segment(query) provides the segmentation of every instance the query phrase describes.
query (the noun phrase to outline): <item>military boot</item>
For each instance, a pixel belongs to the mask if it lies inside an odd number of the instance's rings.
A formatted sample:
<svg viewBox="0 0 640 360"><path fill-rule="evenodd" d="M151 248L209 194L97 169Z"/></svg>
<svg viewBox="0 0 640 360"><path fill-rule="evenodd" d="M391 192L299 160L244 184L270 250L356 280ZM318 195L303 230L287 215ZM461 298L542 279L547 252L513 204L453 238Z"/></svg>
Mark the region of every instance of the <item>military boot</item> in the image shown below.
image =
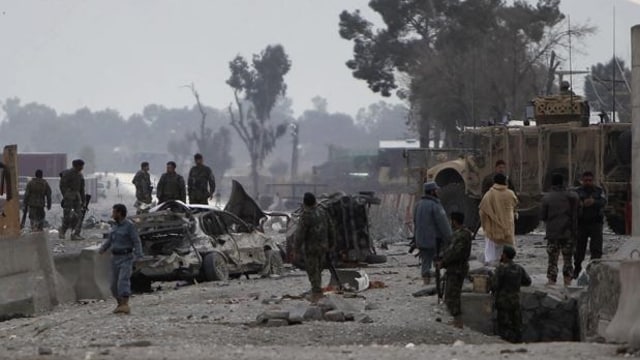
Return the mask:
<svg viewBox="0 0 640 360"><path fill-rule="evenodd" d="M310 302L315 304L316 303L324 296L322 292L318 293L314 292L312 292L309 298L309 300Z"/></svg>
<svg viewBox="0 0 640 360"><path fill-rule="evenodd" d="M83 238L81 235L74 233L71 236L71 240L77 241L84 240L84 236Z"/></svg>
<svg viewBox="0 0 640 360"><path fill-rule="evenodd" d="M549 277L547 284L545 285L550 286L556 285L556 279L550 279Z"/></svg>
<svg viewBox="0 0 640 360"><path fill-rule="evenodd" d="M113 311L114 314L117 314L118 313L122 303L122 300L120 298L116 298L117 302L117 306L116 307Z"/></svg>
<svg viewBox="0 0 640 360"><path fill-rule="evenodd" d="M564 286L566 287L570 286L573 279L572 276L564 276Z"/></svg>
<svg viewBox="0 0 640 360"><path fill-rule="evenodd" d="M448 323L450 325L457 328L462 329L463 329L463 323L462 319L460 315L456 316L454 316L453 320Z"/></svg>
<svg viewBox="0 0 640 360"><path fill-rule="evenodd" d="M423 281L423 285L430 285L431 281L431 277L429 276L426 276L422 277Z"/></svg>
<svg viewBox="0 0 640 360"><path fill-rule="evenodd" d="M130 308L128 304L129 299L128 297L125 297L121 298L118 306L114 311L115 314L130 314Z"/></svg>
<svg viewBox="0 0 640 360"><path fill-rule="evenodd" d="M65 238L66 229L64 227L60 227L58 230L58 235L59 239L64 240Z"/></svg>

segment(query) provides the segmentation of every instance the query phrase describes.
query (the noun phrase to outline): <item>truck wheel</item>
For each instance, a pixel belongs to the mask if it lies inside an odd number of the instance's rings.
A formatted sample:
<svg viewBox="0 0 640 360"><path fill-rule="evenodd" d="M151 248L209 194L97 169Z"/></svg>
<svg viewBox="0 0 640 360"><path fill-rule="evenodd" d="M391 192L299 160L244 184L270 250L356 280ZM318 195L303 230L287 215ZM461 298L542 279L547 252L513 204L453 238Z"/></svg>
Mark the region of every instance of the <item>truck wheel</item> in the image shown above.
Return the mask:
<svg viewBox="0 0 640 360"><path fill-rule="evenodd" d="M207 281L224 281L228 280L229 276L229 272L226 260L224 258L222 255L216 252L212 252L206 254L203 259L202 267L201 271L203 272L204 278Z"/></svg>
<svg viewBox="0 0 640 360"><path fill-rule="evenodd" d="M439 189L439 197L444 208L448 216L452 212L462 212L465 216L465 226L472 231L475 231L479 223L479 201L470 197L466 196L464 183L450 183Z"/></svg>
<svg viewBox="0 0 640 360"><path fill-rule="evenodd" d="M515 233L518 235L522 235L527 234L537 228L540 222L539 215L520 215L518 219L515 223Z"/></svg>
<svg viewBox="0 0 640 360"><path fill-rule="evenodd" d="M619 235L626 235L626 225L624 217L620 216L616 214L608 214L606 217L608 228L616 234Z"/></svg>

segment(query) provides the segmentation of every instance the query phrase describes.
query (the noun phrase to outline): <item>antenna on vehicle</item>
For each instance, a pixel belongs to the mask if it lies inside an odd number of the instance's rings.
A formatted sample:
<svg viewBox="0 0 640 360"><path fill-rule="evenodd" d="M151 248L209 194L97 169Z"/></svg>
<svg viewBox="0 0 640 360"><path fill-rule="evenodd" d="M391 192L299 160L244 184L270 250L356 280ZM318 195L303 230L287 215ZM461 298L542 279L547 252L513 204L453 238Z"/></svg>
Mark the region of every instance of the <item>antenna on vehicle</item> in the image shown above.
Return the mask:
<svg viewBox="0 0 640 360"><path fill-rule="evenodd" d="M615 27L616 22L615 1L612 0L613 6L613 25L612 23L613 28L612 37L613 37L612 41L613 47L613 55L612 59L613 59L612 67L613 71L612 78L612 122L616 123L616 68L615 64L616 58L616 46L615 41L616 25Z"/></svg>

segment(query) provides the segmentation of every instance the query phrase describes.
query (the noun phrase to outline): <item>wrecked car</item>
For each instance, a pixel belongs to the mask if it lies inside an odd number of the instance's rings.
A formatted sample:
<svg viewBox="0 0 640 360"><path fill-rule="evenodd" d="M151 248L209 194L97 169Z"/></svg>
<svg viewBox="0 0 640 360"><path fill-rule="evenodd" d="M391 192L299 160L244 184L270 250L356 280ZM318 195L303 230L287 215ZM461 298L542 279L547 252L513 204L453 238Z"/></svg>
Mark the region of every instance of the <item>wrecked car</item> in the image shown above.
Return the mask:
<svg viewBox="0 0 640 360"><path fill-rule="evenodd" d="M369 210L371 205L377 205L382 202L371 192L361 192L354 195L350 195L340 192L329 195L322 195L317 198L318 204L326 210L331 218L336 229L336 248L331 256L339 267L346 267L364 263L370 264L385 263L387 260L386 256L377 254L370 235L369 226ZM295 253L296 235L298 221L303 210L300 206L292 215L287 227L286 250L286 260L298 268L304 268L303 256Z"/></svg>
<svg viewBox="0 0 640 360"><path fill-rule="evenodd" d="M142 244L144 257L137 265L132 276L132 286L135 291L150 291L152 281L194 280L201 281L209 281L224 280L251 274L258 274L263 276L278 275L282 272L282 251L270 236L266 235L252 224L248 223L232 212L204 205L187 205L180 201L169 201L156 207L149 212L129 217L136 225Z"/></svg>

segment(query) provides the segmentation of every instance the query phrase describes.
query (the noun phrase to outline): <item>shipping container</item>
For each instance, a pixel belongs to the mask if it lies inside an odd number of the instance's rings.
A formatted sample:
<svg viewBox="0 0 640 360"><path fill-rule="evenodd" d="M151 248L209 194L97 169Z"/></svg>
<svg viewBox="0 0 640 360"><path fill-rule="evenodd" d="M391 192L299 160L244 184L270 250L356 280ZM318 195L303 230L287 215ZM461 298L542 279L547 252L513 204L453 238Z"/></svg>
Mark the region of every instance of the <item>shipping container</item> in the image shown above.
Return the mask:
<svg viewBox="0 0 640 360"><path fill-rule="evenodd" d="M18 176L32 177L35 176L35 171L38 169L42 169L44 177L59 177L60 172L61 172L67 168L67 154L63 153L18 153Z"/></svg>

